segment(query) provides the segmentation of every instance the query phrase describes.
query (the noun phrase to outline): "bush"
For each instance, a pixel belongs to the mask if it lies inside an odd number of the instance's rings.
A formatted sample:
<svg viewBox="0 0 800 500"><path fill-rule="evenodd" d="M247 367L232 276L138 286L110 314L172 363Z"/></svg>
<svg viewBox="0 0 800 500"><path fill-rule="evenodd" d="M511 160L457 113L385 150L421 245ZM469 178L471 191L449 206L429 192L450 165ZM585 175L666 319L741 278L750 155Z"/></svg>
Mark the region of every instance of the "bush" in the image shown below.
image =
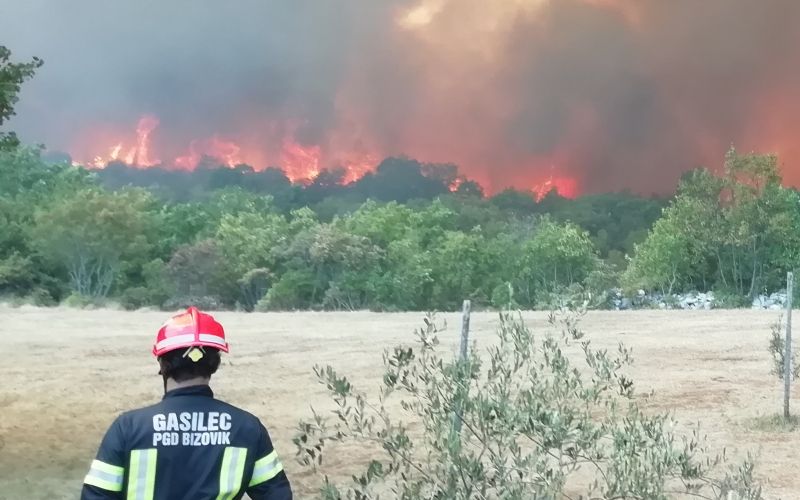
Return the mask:
<svg viewBox="0 0 800 500"><path fill-rule="evenodd" d="M310 298L313 293L313 276L309 270L290 270L285 273L256 305L256 310L261 312L272 311L307 309L311 304Z"/></svg>
<svg viewBox="0 0 800 500"><path fill-rule="evenodd" d="M602 349L595 350L578 327L578 316L572 313L551 314L551 331L536 338L519 317L501 313L497 345L488 348L488 363L475 350L467 361L443 359L434 318L426 317L425 326L417 331L417 347L399 346L384 354L385 371L378 397L373 401L331 367L315 367L315 374L333 398L335 419L331 420L315 413L312 420L300 422L300 432L294 439L301 463L324 475L323 464L331 446L353 442L362 453L374 450L370 461L349 485L335 484L325 475L321 497L332 500L377 498L381 492L392 492L392 498L485 499L577 498L578 492L597 499L623 498L661 500L682 492L708 499L761 499L760 487L752 480L753 465L750 458L739 467L726 472L718 470L725 458L710 456L697 433L683 439L673 433L674 422L669 415L642 411L635 400L633 383L623 372L632 361L629 351L621 345L615 356ZM410 417L414 424L403 421L402 415Z"/></svg>
<svg viewBox="0 0 800 500"><path fill-rule="evenodd" d="M768 349L773 361L772 374L778 377L779 380L784 380L785 371L785 347L784 322L783 315L780 315L776 321L770 325L770 339L768 345ZM797 380L800 375L800 365L797 360L794 352L792 352L791 369L792 381Z"/></svg>
<svg viewBox="0 0 800 500"><path fill-rule="evenodd" d="M513 292L513 287L509 282L498 285L492 292L491 303L494 308L500 310L517 309L519 306L514 299Z"/></svg>
<svg viewBox="0 0 800 500"><path fill-rule="evenodd" d="M205 310L218 310L223 309L223 305L216 297L206 296L188 296L184 297L172 298L165 302L163 308L167 310L173 310L184 309L193 306Z"/></svg>
<svg viewBox="0 0 800 500"><path fill-rule="evenodd" d="M166 264L160 259L156 259L147 263L142 266L142 272L147 292L147 304L161 306L174 294L175 288L167 278Z"/></svg>
<svg viewBox="0 0 800 500"><path fill-rule="evenodd" d="M40 307L53 307L57 305L57 301L53 297L48 290L41 288L36 288L27 296L26 301Z"/></svg>
<svg viewBox="0 0 800 500"><path fill-rule="evenodd" d="M241 300L240 304L245 311L252 312L260 301L265 296L272 278L272 274L268 269L262 268L257 268L248 272L241 278L238 281L241 293Z"/></svg>
<svg viewBox="0 0 800 500"><path fill-rule="evenodd" d="M730 290L723 289L714 291L714 300L712 307L716 309L718 308L725 309L746 308L751 306L752 302L752 298Z"/></svg>
<svg viewBox="0 0 800 500"><path fill-rule="evenodd" d="M120 305L127 310L136 310L148 305L153 305L151 294L147 288L143 287L133 287L124 291L119 298Z"/></svg>
<svg viewBox="0 0 800 500"><path fill-rule="evenodd" d="M71 308L86 309L101 307L105 304L105 299L83 295L76 293L72 293L63 301L63 305Z"/></svg>

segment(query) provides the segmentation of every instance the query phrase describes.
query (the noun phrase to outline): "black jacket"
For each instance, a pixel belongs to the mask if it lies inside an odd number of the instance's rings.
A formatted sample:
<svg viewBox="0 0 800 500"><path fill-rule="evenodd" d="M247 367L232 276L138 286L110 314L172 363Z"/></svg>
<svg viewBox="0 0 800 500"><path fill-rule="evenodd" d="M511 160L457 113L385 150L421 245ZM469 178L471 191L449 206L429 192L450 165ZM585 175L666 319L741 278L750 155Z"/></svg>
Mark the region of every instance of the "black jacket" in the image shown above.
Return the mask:
<svg viewBox="0 0 800 500"><path fill-rule="evenodd" d="M134 498L138 500L167 500L240 499L245 492L254 500L291 500L292 492L282 465L275 452L267 431L258 418L249 413L214 398L210 387L202 385L168 391L159 404L125 413L118 417L107 432L84 481L81 500Z"/></svg>

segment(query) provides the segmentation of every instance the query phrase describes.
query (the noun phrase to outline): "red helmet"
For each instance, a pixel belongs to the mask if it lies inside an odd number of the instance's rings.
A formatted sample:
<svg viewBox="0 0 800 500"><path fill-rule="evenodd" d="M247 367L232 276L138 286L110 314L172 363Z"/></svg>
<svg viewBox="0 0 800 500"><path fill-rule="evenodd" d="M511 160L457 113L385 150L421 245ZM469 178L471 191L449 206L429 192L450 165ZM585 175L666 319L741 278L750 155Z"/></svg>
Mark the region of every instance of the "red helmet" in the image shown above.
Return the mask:
<svg viewBox="0 0 800 500"><path fill-rule="evenodd" d="M192 306L185 312L172 317L159 329L153 349L153 355L159 357L172 350L195 346L213 347L227 353L229 349L226 341L223 327L209 314L204 313Z"/></svg>

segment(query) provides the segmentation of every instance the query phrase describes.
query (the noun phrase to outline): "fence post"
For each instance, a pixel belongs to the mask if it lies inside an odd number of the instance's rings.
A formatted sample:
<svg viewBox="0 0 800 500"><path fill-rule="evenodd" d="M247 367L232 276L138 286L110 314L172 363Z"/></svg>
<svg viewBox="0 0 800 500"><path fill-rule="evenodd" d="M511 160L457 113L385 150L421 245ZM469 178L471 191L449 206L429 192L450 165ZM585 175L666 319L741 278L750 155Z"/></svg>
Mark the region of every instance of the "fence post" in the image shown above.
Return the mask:
<svg viewBox="0 0 800 500"><path fill-rule="evenodd" d="M464 300L462 311L462 324L460 350L459 363L462 367L465 367L468 357L468 348L471 304L470 300ZM455 434L460 434L461 428L461 407L458 402L453 414L453 430ZM466 380L460 380L459 382L469 383L468 379Z"/></svg>
<svg viewBox="0 0 800 500"><path fill-rule="evenodd" d="M787 276L786 325L784 364L784 417L787 421L790 417L790 392L793 373L792 334L791 328L792 320L793 273L788 271Z"/></svg>

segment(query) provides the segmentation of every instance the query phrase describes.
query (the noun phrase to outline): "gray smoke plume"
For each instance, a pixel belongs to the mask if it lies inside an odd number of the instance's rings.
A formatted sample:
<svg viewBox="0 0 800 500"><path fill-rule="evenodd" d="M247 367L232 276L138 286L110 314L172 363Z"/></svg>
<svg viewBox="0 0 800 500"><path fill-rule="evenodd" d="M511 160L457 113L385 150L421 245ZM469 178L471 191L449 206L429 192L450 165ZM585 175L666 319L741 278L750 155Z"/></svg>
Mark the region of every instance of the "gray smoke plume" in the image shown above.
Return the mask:
<svg viewBox="0 0 800 500"><path fill-rule="evenodd" d="M430 162L454 162L493 192L511 184L526 189L547 180L574 179L581 191L593 192L629 188L643 192L671 192L680 173L701 164L717 167L727 146L780 153L788 181L800 183L800 173L790 168L800 157L796 136L800 129L800 2L789 0L423 0L243 0L220 2L138 0L134 2L27 0L21 3L4 0L0 10L0 42L21 59L36 55L46 60L36 77L25 86L12 126L26 142L40 142L81 159L106 152L120 133L130 135L142 114L156 115L161 123L152 135L151 151L165 161L185 153L191 141L216 136L238 143L244 160L259 168L280 163L287 136L303 147L319 146L324 168L358 155L378 161L382 156L403 154Z"/></svg>

